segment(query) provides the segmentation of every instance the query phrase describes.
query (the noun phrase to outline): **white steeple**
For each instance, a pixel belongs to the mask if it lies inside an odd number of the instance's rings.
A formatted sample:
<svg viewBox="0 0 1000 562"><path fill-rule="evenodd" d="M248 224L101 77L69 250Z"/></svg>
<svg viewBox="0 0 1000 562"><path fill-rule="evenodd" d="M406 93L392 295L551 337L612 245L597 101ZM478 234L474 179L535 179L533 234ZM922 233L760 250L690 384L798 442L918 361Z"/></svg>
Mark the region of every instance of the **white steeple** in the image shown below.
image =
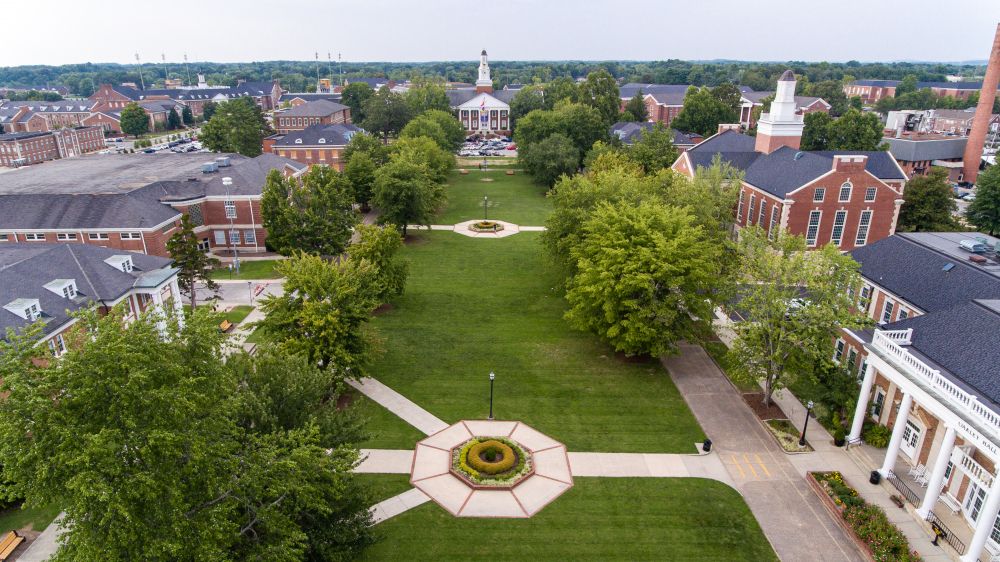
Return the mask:
<svg viewBox="0 0 1000 562"><path fill-rule="evenodd" d="M799 148L804 125L804 116L796 114L796 105L794 97L796 85L796 80L791 70L787 70L778 80L775 98L771 103L770 112L762 114L758 124L756 150L768 153L781 146L789 146L793 148Z"/></svg>
<svg viewBox="0 0 1000 562"><path fill-rule="evenodd" d="M488 63L486 50L484 49L481 54L481 62L479 68L478 80L476 82L477 92L487 91L492 93L492 81L490 77L490 71Z"/></svg>

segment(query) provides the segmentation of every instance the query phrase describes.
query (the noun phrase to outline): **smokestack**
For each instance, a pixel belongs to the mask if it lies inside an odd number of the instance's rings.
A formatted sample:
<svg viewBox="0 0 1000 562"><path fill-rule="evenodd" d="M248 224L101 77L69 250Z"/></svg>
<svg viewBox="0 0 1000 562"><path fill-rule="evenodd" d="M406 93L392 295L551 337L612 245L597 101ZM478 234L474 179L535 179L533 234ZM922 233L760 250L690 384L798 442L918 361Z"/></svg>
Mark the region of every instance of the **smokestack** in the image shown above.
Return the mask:
<svg viewBox="0 0 1000 562"><path fill-rule="evenodd" d="M998 24L997 31L990 55L977 109L969 135L963 159L963 181L975 182L977 178L987 131L998 86L1000 82L1000 24Z"/></svg>

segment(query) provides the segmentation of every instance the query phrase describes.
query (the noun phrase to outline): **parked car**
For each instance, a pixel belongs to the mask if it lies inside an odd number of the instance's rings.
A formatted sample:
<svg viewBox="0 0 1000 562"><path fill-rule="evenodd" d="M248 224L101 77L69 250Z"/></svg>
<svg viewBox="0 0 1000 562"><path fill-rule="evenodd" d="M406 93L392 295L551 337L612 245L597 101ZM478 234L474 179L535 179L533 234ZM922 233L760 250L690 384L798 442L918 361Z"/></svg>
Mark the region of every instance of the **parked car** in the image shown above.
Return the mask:
<svg viewBox="0 0 1000 562"><path fill-rule="evenodd" d="M963 188L971 188L974 186L971 182L965 181L961 181L957 183L957 186Z"/></svg>

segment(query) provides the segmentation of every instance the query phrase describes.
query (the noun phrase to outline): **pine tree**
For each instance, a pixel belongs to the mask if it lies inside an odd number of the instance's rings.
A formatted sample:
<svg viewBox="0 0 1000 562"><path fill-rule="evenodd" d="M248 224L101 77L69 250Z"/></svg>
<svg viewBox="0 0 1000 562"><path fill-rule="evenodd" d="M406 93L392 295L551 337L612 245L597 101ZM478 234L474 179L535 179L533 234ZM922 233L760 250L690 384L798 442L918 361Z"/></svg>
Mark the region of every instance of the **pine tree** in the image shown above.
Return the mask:
<svg viewBox="0 0 1000 562"><path fill-rule="evenodd" d="M196 306L196 296L195 283L200 282L205 283L208 289L215 291L220 288L209 276L210 267L221 265L221 261L210 257L198 248L199 240L193 229L195 225L190 219L188 214L183 214L181 222L181 229L168 240L166 247L174 261L173 266L180 269L177 276L180 289L189 293L191 301L191 309L193 314Z"/></svg>

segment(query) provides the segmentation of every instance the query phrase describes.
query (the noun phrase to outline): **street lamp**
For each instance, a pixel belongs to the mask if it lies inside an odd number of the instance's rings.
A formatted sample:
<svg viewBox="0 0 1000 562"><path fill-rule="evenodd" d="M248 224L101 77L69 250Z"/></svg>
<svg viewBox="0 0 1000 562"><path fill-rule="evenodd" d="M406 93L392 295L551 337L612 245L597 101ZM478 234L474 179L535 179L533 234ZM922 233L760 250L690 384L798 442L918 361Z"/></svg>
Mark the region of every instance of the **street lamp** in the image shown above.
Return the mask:
<svg viewBox="0 0 1000 562"><path fill-rule="evenodd" d="M250 301L251 307L253 304L253 300L254 298L252 286L252 281L248 281L248 288L250 295Z"/></svg>
<svg viewBox="0 0 1000 562"><path fill-rule="evenodd" d="M805 437L809 419L812 409L814 405L813 401L809 401L807 405L807 414L804 425L802 434L799 443L799 447L805 447L806 445Z"/></svg>
<svg viewBox="0 0 1000 562"><path fill-rule="evenodd" d="M489 219L488 218L488 196L484 196L484 221Z"/></svg>
<svg viewBox="0 0 1000 562"><path fill-rule="evenodd" d="M495 377L494 373L490 373L489 377L491 382L490 397L490 411L488 419L491 420L493 419L492 409L493 411L493 387L494 383L493 382Z"/></svg>
<svg viewBox="0 0 1000 562"><path fill-rule="evenodd" d="M240 266L237 252L233 236L234 228L233 217L229 216L230 224L231 228L228 234L229 240L232 247L237 276L238 277L240 273ZM232 177L223 177L222 180L223 184L226 188L226 201L224 201L224 209L226 202L230 201L230 187L232 184ZM227 210L226 214L229 215Z"/></svg>

